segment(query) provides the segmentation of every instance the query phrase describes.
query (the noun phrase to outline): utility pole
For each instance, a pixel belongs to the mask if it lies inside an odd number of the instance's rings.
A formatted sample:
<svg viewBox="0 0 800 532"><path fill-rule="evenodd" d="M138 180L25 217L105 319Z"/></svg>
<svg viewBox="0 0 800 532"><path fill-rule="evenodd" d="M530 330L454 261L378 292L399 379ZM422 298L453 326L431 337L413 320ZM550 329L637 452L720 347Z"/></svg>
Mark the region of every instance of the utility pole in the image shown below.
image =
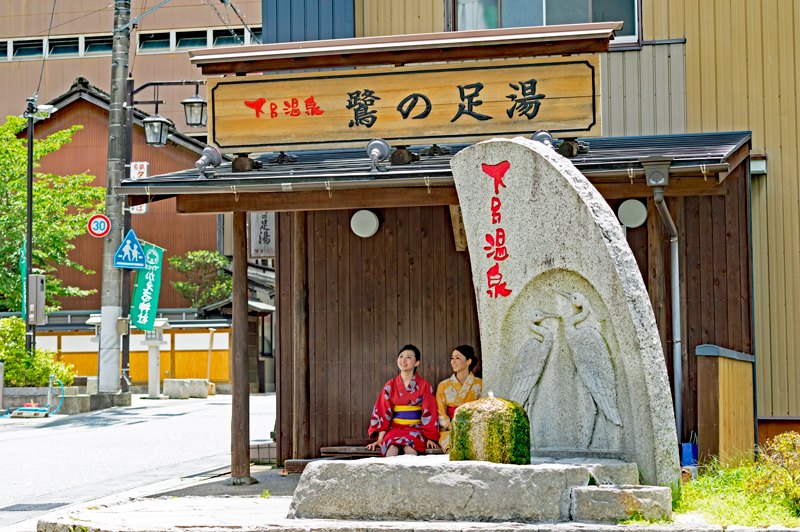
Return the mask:
<svg viewBox="0 0 800 532"><path fill-rule="evenodd" d="M27 119L27 194L26 202L27 216L26 241L26 255L25 288L23 296L26 312L24 313L26 329L26 352L32 355L35 351L35 325L31 325L31 300L30 295L31 289L29 285L32 272L33 204L33 163L34 141L34 127L37 96L27 99L27 107L24 115Z"/></svg>
<svg viewBox="0 0 800 532"><path fill-rule="evenodd" d="M124 204L115 190L125 175L126 143L126 111L127 87L131 5L130 0L115 0L110 97L107 173L106 212L111 224L111 230L104 240L101 300L101 329L98 362L98 392L103 393L117 393L120 389L120 338L117 332L117 323L122 314L122 270L115 268L113 263L114 255L121 244L124 218Z"/></svg>

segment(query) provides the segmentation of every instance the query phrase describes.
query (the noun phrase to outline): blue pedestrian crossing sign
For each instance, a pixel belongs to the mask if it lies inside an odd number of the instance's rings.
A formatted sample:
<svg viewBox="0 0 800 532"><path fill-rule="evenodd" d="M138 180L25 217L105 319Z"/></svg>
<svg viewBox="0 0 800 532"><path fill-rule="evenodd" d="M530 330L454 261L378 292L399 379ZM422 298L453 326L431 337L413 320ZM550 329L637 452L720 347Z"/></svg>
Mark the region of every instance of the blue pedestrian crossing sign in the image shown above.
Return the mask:
<svg viewBox="0 0 800 532"><path fill-rule="evenodd" d="M132 229L130 230L123 240L120 246L114 256L114 265L117 268L132 269L141 269L145 268L145 258L143 249Z"/></svg>

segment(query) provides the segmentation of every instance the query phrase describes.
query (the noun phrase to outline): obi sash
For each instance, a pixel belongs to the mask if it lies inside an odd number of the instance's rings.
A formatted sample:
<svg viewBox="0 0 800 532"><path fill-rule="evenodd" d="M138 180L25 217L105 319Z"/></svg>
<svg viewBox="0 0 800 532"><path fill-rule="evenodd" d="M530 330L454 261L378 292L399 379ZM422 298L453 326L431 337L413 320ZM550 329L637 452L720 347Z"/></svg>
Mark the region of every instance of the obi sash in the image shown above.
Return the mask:
<svg viewBox="0 0 800 532"><path fill-rule="evenodd" d="M448 406L447 409L447 414L451 421L454 419L455 412L458 407L459 406L454 406L452 407Z"/></svg>
<svg viewBox="0 0 800 532"><path fill-rule="evenodd" d="M421 424L421 406L398 405L393 408L395 410L392 422L402 425L406 425Z"/></svg>

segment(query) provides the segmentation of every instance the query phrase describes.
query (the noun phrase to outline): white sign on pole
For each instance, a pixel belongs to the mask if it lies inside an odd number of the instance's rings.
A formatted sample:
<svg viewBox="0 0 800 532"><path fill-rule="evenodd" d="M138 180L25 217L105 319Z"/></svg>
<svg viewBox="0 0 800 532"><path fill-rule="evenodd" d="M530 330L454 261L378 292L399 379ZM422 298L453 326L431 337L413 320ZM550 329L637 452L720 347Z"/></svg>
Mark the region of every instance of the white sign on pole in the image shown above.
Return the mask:
<svg viewBox="0 0 800 532"><path fill-rule="evenodd" d="M141 179L149 177L149 162L143 161L131 163L131 179ZM148 204L141 204L143 205L133 206L129 209L131 214L142 214L147 212Z"/></svg>
<svg viewBox="0 0 800 532"><path fill-rule="evenodd" d="M273 258L275 255L275 229L274 212L252 212L250 219L250 258L256 259L265 258Z"/></svg>

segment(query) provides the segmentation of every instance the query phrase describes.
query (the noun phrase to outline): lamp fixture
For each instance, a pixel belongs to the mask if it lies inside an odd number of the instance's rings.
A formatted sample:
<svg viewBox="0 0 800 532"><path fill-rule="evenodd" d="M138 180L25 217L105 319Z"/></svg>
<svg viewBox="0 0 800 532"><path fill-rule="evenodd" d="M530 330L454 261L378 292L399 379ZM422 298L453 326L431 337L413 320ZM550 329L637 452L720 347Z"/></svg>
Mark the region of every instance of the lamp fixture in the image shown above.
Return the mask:
<svg viewBox="0 0 800 532"><path fill-rule="evenodd" d="M385 140L378 138L369 141L366 150L371 162L372 167L369 173L376 173L380 171L386 171L386 167L379 167L379 162L389 157L391 153L391 148Z"/></svg>
<svg viewBox="0 0 800 532"><path fill-rule="evenodd" d="M171 123L169 120L157 114L144 118L143 123L145 133L146 143L151 146L158 147L162 147L166 145L167 140Z"/></svg>
<svg viewBox="0 0 800 532"><path fill-rule="evenodd" d="M203 98L199 96L199 85L196 85L196 94L182 101L181 103L184 107L186 122L188 126L196 128L207 126L207 102Z"/></svg>
<svg viewBox="0 0 800 532"><path fill-rule="evenodd" d="M355 213L351 219L351 230L358 236L364 238L368 238L374 235L377 231L379 227L379 220L376 214L368 210L360 210Z"/></svg>

